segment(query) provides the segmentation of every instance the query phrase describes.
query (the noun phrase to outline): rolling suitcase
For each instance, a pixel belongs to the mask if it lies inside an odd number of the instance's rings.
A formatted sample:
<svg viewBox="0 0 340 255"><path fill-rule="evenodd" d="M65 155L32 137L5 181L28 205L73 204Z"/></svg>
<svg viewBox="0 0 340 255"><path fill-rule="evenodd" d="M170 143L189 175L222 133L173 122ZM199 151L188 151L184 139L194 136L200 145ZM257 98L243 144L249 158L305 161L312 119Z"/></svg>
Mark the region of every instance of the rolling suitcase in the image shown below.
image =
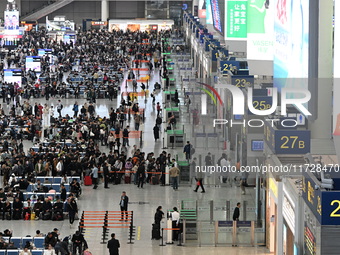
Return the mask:
<svg viewBox="0 0 340 255"><path fill-rule="evenodd" d="M156 224L152 224L152 238L150 239L154 240L152 239L159 240L161 238L160 233L160 225Z"/></svg>
<svg viewBox="0 0 340 255"><path fill-rule="evenodd" d="M151 180L151 184L154 185L158 185L159 183L159 178L156 176L152 176Z"/></svg>
<svg viewBox="0 0 340 255"><path fill-rule="evenodd" d="M130 184L131 182L131 177L129 176L125 176L125 180L124 178L125 184Z"/></svg>
<svg viewBox="0 0 340 255"><path fill-rule="evenodd" d="M87 186L91 186L92 184L92 180L91 176L85 176L84 179L84 185Z"/></svg>
<svg viewBox="0 0 340 255"><path fill-rule="evenodd" d="M121 183L121 177L118 175L117 174L114 181L116 182L113 182L117 185Z"/></svg>

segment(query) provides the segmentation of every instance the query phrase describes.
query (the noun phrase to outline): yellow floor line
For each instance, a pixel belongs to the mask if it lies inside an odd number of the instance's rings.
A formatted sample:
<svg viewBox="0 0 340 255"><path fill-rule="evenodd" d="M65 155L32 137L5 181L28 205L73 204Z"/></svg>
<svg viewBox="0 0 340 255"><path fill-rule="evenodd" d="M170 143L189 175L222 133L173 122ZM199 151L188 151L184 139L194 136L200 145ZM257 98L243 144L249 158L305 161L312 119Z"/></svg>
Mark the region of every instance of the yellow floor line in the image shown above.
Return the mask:
<svg viewBox="0 0 340 255"><path fill-rule="evenodd" d="M141 227L139 226L138 225L137 232L137 236L136 240L140 240Z"/></svg>

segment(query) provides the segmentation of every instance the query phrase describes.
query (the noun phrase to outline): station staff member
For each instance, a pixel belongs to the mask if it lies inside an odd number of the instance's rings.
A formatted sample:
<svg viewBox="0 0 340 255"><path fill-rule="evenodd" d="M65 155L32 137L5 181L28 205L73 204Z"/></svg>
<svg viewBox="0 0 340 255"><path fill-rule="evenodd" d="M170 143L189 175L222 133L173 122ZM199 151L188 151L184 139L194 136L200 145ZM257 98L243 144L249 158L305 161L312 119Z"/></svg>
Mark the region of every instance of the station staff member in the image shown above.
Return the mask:
<svg viewBox="0 0 340 255"><path fill-rule="evenodd" d="M171 217L172 219L172 228L179 228L180 214L178 211L177 207L174 207L173 210ZM177 230L173 230L173 234L172 237L173 241L178 241L178 239L179 231Z"/></svg>

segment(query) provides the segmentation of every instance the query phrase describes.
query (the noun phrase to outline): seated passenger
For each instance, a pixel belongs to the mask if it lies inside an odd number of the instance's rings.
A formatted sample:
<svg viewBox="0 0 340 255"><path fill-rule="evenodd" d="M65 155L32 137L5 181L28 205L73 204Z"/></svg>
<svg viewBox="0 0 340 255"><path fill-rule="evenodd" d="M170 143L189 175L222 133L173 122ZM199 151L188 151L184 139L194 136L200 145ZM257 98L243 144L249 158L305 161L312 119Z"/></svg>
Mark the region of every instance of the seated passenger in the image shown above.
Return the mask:
<svg viewBox="0 0 340 255"><path fill-rule="evenodd" d="M36 203L34 205L33 210L35 214L36 219L39 219L40 215L42 211L43 204L42 204L40 199L38 199Z"/></svg>
<svg viewBox="0 0 340 255"><path fill-rule="evenodd" d="M51 219L52 209L52 204L49 199L50 198L45 198L45 201L43 202L42 209L42 218L47 220L50 219Z"/></svg>
<svg viewBox="0 0 340 255"><path fill-rule="evenodd" d="M16 197L14 202L13 203L13 218L14 220L18 220L21 219L23 207L23 204L18 197Z"/></svg>

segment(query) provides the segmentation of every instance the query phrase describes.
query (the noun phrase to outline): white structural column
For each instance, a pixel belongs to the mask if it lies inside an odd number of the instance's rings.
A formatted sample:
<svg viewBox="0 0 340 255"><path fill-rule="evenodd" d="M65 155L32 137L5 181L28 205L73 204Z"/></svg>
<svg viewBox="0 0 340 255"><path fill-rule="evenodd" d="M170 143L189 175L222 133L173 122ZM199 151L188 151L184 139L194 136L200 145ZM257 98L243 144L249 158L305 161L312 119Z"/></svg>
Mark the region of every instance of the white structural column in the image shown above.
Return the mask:
<svg viewBox="0 0 340 255"><path fill-rule="evenodd" d="M317 111L317 119L311 124L311 131L312 139L331 139L332 121L331 113L332 111L332 104L333 68L333 48L333 0L319 0L319 14L318 55L318 67L317 98L318 102Z"/></svg>
<svg viewBox="0 0 340 255"><path fill-rule="evenodd" d="M278 194L277 202L276 229L276 241L277 239L276 246L276 255L282 255L283 253L283 214L282 210L283 204L283 184L280 180L280 182L277 182L277 186L278 190L277 194Z"/></svg>
<svg viewBox="0 0 340 255"><path fill-rule="evenodd" d="M340 95L340 2L338 1L334 1L334 6L335 4L334 11L335 11L334 16L334 80L333 87L334 85L333 91L334 89L333 100L333 131L334 135L340 137L340 99L339 101ZM339 152L338 155L340 155Z"/></svg>
<svg viewBox="0 0 340 255"><path fill-rule="evenodd" d="M101 20L103 21L107 21L109 17L109 1L107 0L102 0L101 3Z"/></svg>
<svg viewBox="0 0 340 255"><path fill-rule="evenodd" d="M16 0L15 3L16 1L16 5L19 11L19 15L21 15L21 0Z"/></svg>
<svg viewBox="0 0 340 255"><path fill-rule="evenodd" d="M195 12L195 6L199 7L198 6L199 4L199 0L193 0L192 3L192 14L196 13Z"/></svg>

